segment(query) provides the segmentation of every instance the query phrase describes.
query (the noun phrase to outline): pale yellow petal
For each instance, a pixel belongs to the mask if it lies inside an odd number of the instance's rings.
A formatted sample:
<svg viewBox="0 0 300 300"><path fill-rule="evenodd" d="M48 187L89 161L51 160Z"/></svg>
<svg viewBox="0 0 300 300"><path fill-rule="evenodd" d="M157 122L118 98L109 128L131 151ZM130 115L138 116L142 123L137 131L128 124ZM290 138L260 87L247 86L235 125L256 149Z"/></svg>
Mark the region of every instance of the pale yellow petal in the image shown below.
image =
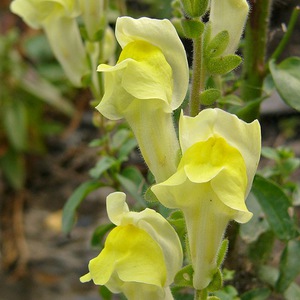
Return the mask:
<svg viewBox="0 0 300 300"><path fill-rule="evenodd" d="M185 50L181 41L174 27L170 21L165 19L163 20L158 20L146 18L135 19L128 17L122 17L117 19L116 26L116 37L122 48L123 48L128 44L134 41L139 40L145 41L158 47L163 53L173 72L173 93L171 105L173 110L179 107L184 99L187 91L189 78L189 70Z"/></svg>

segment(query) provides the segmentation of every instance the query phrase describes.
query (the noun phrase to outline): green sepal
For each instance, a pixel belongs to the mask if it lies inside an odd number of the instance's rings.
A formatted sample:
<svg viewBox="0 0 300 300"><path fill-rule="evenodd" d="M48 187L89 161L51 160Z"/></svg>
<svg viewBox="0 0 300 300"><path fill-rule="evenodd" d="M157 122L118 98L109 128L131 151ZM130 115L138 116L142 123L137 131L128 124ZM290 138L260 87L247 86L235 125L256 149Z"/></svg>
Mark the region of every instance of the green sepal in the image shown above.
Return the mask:
<svg viewBox="0 0 300 300"><path fill-rule="evenodd" d="M229 245L229 241L228 239L224 239L222 242L222 243L217 256L217 267L220 267L224 260L228 250Z"/></svg>
<svg viewBox="0 0 300 300"><path fill-rule="evenodd" d="M199 17L205 14L207 10L208 6L209 0L181 0L181 3L184 11L187 16L194 18Z"/></svg>
<svg viewBox="0 0 300 300"><path fill-rule="evenodd" d="M185 37L191 39L195 39L201 36L203 32L205 27L203 23L200 21L198 20L185 19L181 20L181 23Z"/></svg>
<svg viewBox="0 0 300 300"><path fill-rule="evenodd" d="M206 299L211 300L220 300L220 298L216 296L210 296Z"/></svg>
<svg viewBox="0 0 300 300"><path fill-rule="evenodd" d="M147 189L144 195L144 198L147 202L152 203L158 203L159 201L156 196L151 189L151 187Z"/></svg>
<svg viewBox="0 0 300 300"><path fill-rule="evenodd" d="M219 268L215 274L214 274L212 279L207 288L207 289L209 292L213 292L217 291L222 288L223 284L223 278L222 273L220 269Z"/></svg>
<svg viewBox="0 0 300 300"><path fill-rule="evenodd" d="M221 92L217 89L215 89L211 88L213 89L208 89L204 91L200 94L200 103L204 105L212 105L215 101L221 97Z"/></svg>
<svg viewBox="0 0 300 300"><path fill-rule="evenodd" d="M231 71L237 67L239 66L239 65L242 61L241 57L237 55L227 55L225 56L215 57L207 59L206 64L207 71L211 74L219 75L223 75Z"/></svg>
<svg viewBox="0 0 300 300"><path fill-rule="evenodd" d="M228 45L229 41L229 35L228 31L224 30L224 31L219 32L213 39L206 44L208 45L204 45L204 56L212 58L213 57L217 57L221 55L224 52Z"/></svg>
<svg viewBox="0 0 300 300"><path fill-rule="evenodd" d="M193 275L194 271L192 265L187 265L178 272L175 277L174 281L175 285L183 287L193 287Z"/></svg>

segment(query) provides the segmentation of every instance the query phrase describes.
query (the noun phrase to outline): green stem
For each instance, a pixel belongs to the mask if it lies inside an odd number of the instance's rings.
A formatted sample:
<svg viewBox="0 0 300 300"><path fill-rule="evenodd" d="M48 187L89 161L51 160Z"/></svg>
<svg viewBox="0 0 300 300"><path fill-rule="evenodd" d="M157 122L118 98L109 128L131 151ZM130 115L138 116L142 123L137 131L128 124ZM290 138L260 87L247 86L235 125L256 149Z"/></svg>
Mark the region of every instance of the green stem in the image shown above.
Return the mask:
<svg viewBox="0 0 300 300"><path fill-rule="evenodd" d="M207 290L205 289L201 290L195 290L194 300L207 300L207 295L208 297Z"/></svg>
<svg viewBox="0 0 300 300"><path fill-rule="evenodd" d="M192 82L190 98L190 116L195 116L199 113L200 109L200 96L199 98L200 91L204 89L204 70L202 52L202 35L198 38L193 40L193 69Z"/></svg>
<svg viewBox="0 0 300 300"><path fill-rule="evenodd" d="M297 22L300 11L300 6L296 6L293 11L286 31L284 35L276 49L273 53L270 59L274 59L276 61L279 57L285 48L293 32L295 26Z"/></svg>
<svg viewBox="0 0 300 300"><path fill-rule="evenodd" d="M263 80L265 76L265 61L268 29L271 9L272 0L264 0L262 1L250 0L251 10L245 33L245 43L243 51L244 56L243 75L243 80L241 88L241 95L243 99L248 102L261 97L262 91ZM246 117L247 121L251 121L258 117L259 113L259 103L255 106L253 106Z"/></svg>

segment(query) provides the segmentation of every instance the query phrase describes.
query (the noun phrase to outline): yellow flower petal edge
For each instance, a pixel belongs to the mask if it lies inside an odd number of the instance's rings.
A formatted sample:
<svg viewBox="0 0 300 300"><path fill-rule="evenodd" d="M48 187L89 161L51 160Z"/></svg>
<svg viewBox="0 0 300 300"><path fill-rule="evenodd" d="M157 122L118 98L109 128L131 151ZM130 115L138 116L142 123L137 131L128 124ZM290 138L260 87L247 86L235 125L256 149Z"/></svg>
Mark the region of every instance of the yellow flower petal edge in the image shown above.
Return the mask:
<svg viewBox="0 0 300 300"><path fill-rule="evenodd" d="M96 285L103 285L107 284L111 277L116 273L120 280L124 282L139 282L164 287L166 280L166 268L164 261L162 250L156 242L146 231L130 224L115 227L109 234L105 243L105 247L98 256L90 261L89 266L91 277Z"/></svg>
<svg viewBox="0 0 300 300"><path fill-rule="evenodd" d="M180 145L183 153L190 147L197 142L204 141L213 136L218 136L224 138L229 145L237 149L241 154L245 162L247 177L247 186L245 196L246 198L251 188L254 176L256 172L260 157L261 149L261 131L259 122L256 120L251 123L247 123L241 120L236 116L220 109L206 109L202 111L194 118L186 116L182 114L179 121L179 132Z"/></svg>
<svg viewBox="0 0 300 300"><path fill-rule="evenodd" d="M260 155L261 140L259 123L256 121L249 124L240 120L235 116L218 109L208 109L203 111L197 116L192 118L181 115L179 130L179 137L183 155L176 172L165 181L155 185L151 189L165 207L181 209L186 220L191 260L194 269L193 284L196 289L204 289L208 285L217 269L216 263L218 251L228 223L231 219L241 223L247 222L252 216L245 204L245 199L250 189Z"/></svg>
<svg viewBox="0 0 300 300"><path fill-rule="evenodd" d="M217 34L222 31L226 30L229 34L229 43L223 54L224 55L232 54L236 51L245 25L249 10L249 6L246 0L211 0L210 16L209 20L211 24L211 34L212 38Z"/></svg>
<svg viewBox="0 0 300 300"><path fill-rule="evenodd" d="M89 72L85 51L77 23L76 18L80 13L78 2L74 0L14 0L11 4L10 8L12 12L20 16L30 26L37 29L42 28L44 29L50 45L54 53L64 70L69 80L76 86L82 86L81 78Z"/></svg>
<svg viewBox="0 0 300 300"><path fill-rule="evenodd" d="M188 81L188 66L184 49L175 29L170 21L142 18L137 20L127 17L117 19L116 30L116 37L123 48L116 66L110 66L101 63L97 71L104 72L105 88L105 94L96 109L107 118L114 120L125 118L134 132L144 159L157 182L165 180L175 172L178 164L180 155L179 144L173 122L172 111L181 104L187 91ZM176 73L180 71L180 80ZM160 32L159 36L155 35ZM174 57L176 53L176 61Z"/></svg>
<svg viewBox="0 0 300 300"><path fill-rule="evenodd" d="M152 19L144 17L139 19L134 19L130 17L121 17L117 19L116 26L116 38L123 49L129 43L137 40L141 40L152 44L160 49L171 67L173 75L173 93L171 105L173 110L179 107L184 99L187 91L189 78L189 70L185 50L181 41L174 27L170 21L166 19L162 20Z"/></svg>
<svg viewBox="0 0 300 300"><path fill-rule="evenodd" d="M168 286L173 282L175 275L181 268L183 257L181 245L178 237L172 226L159 214L151 209L146 209L141 212L130 212L126 201L126 194L119 192L111 193L107 198L107 210L110 220L117 225L108 235L104 248L98 256L90 261L89 266L89 273L79 278L83 282L93 280L95 284L105 285L113 292L123 292L130 299L137 299L141 295L155 299L163 299L161 300L173 299Z"/></svg>
<svg viewBox="0 0 300 300"><path fill-rule="evenodd" d="M43 27L44 22L48 22L46 21L53 18L63 17L74 18L80 15L80 11L79 6L77 1L73 0L13 0L10 6L11 11L16 14L23 18L24 22L25 22L31 27L37 29Z"/></svg>

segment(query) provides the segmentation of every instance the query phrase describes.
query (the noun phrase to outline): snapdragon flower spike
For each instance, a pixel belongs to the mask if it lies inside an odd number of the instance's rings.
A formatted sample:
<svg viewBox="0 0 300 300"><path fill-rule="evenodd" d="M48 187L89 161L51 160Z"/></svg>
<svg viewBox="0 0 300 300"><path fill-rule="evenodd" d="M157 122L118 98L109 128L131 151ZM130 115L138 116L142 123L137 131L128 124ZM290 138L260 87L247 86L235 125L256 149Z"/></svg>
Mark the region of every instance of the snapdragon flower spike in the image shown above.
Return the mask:
<svg viewBox="0 0 300 300"><path fill-rule="evenodd" d="M185 50L170 20L158 20L146 18L134 19L127 17L117 18L116 27L116 38L123 49L116 65L112 66L101 64L97 70L105 73L105 93L103 98L96 108L106 117L112 120L125 118L131 127L137 139L142 154L150 170L158 182L165 180L176 171L179 159L179 145L176 135L172 118L172 111L180 106L184 99L188 86L189 73Z"/></svg>
<svg viewBox="0 0 300 300"><path fill-rule="evenodd" d="M104 248L97 257L91 260L89 264L89 272L80 278L81 282L86 282L92 280L98 285L105 285L108 289L114 293L118 293L123 292L129 300L151 299L164 300L172 300L173 298L169 286L173 281L175 275L181 268L183 257L180 241L173 227L159 214L153 210L148 208L140 212L130 212L126 202L126 194L119 192L111 193L107 198L107 210L109 219L117 226L109 233Z"/></svg>
<svg viewBox="0 0 300 300"><path fill-rule="evenodd" d="M239 119L235 116L219 109L205 109L194 118L181 115L179 127L179 138L183 155L178 167L177 172L165 181L153 186L152 190L162 204L168 207L182 210L186 221L191 263L194 269L193 284L198 291L207 287L217 269L217 256L228 222L234 220L240 223L245 223L252 217L245 204L245 200L250 190L259 160L261 147L261 139L259 122L255 121L249 124Z"/></svg>
<svg viewBox="0 0 300 300"><path fill-rule="evenodd" d="M227 47L222 54L225 55L234 54L237 49L247 18L249 10L249 6L246 0L211 0L210 15L209 20L211 24L211 38L212 38L222 31L227 31L229 35L229 42Z"/></svg>
<svg viewBox="0 0 300 300"><path fill-rule="evenodd" d="M11 11L19 16L31 27L37 29L42 28L45 32L55 56L58 60L72 84L76 86L81 86L81 78L88 73L88 66L84 47L79 30L77 25L76 18L80 13L78 2L74 0L13 0L10 7Z"/></svg>

